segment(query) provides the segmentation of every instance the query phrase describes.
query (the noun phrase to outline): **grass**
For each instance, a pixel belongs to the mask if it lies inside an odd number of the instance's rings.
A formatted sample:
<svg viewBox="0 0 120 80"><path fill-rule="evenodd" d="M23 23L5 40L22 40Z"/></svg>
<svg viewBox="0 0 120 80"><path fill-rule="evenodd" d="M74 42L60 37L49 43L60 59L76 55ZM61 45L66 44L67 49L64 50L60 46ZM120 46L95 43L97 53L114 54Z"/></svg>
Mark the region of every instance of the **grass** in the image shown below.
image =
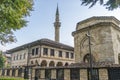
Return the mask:
<svg viewBox="0 0 120 80"><path fill-rule="evenodd" d="M20 78L12 77L5 77L7 76L3 77L0 76L0 80L26 80L24 78Z"/></svg>

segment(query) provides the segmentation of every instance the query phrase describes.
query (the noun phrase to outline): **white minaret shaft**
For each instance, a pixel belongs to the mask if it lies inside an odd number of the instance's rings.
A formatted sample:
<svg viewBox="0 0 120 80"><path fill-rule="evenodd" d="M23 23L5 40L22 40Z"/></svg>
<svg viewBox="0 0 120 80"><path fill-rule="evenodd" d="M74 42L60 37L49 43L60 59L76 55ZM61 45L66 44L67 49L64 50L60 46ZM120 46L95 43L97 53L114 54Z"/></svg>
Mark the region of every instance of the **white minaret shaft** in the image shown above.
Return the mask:
<svg viewBox="0 0 120 80"><path fill-rule="evenodd" d="M59 42L60 33L60 29L61 23L59 21L59 13L58 6L57 4L56 14L55 23L54 21L55 33L55 41L58 42Z"/></svg>

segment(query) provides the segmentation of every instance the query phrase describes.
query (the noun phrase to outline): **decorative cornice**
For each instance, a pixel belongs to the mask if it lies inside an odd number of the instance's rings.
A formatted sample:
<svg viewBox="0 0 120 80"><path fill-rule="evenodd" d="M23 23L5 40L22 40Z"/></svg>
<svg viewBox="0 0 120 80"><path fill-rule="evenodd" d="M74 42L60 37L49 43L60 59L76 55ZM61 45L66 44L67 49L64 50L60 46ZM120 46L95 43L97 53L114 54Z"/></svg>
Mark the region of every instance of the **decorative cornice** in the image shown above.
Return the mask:
<svg viewBox="0 0 120 80"><path fill-rule="evenodd" d="M111 22L100 22L93 25L90 25L86 27L80 29L73 32L72 31L72 36L73 36L77 33L81 32L86 31L90 28L90 29L98 27L107 26L111 26L115 28L120 31L120 27L117 27L119 26Z"/></svg>
<svg viewBox="0 0 120 80"><path fill-rule="evenodd" d="M92 17L77 23L77 25L76 30L83 29L81 28L85 27L96 24L102 22L110 22L115 24L119 26L120 25L120 21L113 16L102 16L96 17L98 16L94 16Z"/></svg>

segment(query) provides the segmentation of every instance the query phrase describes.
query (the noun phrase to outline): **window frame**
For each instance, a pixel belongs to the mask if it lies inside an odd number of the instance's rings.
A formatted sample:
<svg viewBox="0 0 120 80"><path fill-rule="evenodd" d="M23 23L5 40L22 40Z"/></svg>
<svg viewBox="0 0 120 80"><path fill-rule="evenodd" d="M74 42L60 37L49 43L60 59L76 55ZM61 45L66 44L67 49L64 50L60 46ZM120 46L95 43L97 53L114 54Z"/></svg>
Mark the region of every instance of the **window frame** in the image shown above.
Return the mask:
<svg viewBox="0 0 120 80"><path fill-rule="evenodd" d="M39 51L39 48L35 48L35 55L38 55Z"/></svg>
<svg viewBox="0 0 120 80"><path fill-rule="evenodd" d="M43 48L43 55L48 55L48 48Z"/></svg>
<svg viewBox="0 0 120 80"><path fill-rule="evenodd" d="M55 50L54 49L50 49L50 56L55 56Z"/></svg>
<svg viewBox="0 0 120 80"><path fill-rule="evenodd" d="M69 52L66 52L66 56L64 57L69 58Z"/></svg>
<svg viewBox="0 0 120 80"><path fill-rule="evenodd" d="M60 57L64 56L62 55L62 51L59 51L59 57Z"/></svg>
<svg viewBox="0 0 120 80"><path fill-rule="evenodd" d="M35 49L33 47L32 52L32 56L36 55L33 53L35 53Z"/></svg>
<svg viewBox="0 0 120 80"><path fill-rule="evenodd" d="M70 58L73 59L74 57L74 53L71 53L71 54Z"/></svg>

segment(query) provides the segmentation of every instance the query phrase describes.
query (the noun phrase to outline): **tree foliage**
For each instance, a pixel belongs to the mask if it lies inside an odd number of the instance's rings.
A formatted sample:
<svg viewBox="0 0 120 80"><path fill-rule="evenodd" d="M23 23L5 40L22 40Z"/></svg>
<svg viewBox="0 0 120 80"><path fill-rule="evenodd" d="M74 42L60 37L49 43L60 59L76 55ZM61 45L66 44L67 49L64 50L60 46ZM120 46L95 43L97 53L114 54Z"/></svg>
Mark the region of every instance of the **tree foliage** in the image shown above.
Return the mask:
<svg viewBox="0 0 120 80"><path fill-rule="evenodd" d="M0 68L3 68L4 66L5 61L5 57L3 55L1 51L0 52Z"/></svg>
<svg viewBox="0 0 120 80"><path fill-rule="evenodd" d="M25 26L26 26L27 20L26 22L25 17L30 15L30 11L32 10L33 1L31 0L0 0L0 40L1 44L2 44L10 42L14 42L16 40L14 35L13 32L14 31L20 29Z"/></svg>
<svg viewBox="0 0 120 80"><path fill-rule="evenodd" d="M112 10L113 10L120 7L120 0L80 0L82 1L82 5L86 5L84 6L90 5L90 8L94 6L98 1L100 3L98 4L105 6L107 8L105 9Z"/></svg>

